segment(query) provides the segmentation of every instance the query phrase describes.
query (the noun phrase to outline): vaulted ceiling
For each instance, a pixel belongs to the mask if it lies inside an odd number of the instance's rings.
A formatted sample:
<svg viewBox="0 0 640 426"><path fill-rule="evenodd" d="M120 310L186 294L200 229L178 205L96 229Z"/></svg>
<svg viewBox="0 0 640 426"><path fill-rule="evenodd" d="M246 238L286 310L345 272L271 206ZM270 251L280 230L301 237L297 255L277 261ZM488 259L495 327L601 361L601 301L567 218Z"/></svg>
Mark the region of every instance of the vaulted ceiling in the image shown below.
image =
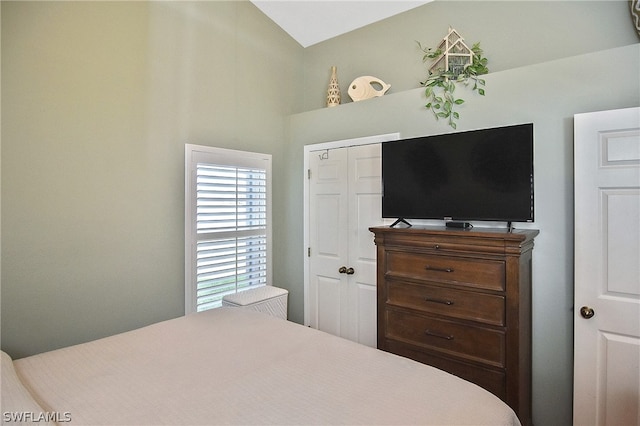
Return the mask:
<svg viewBox="0 0 640 426"><path fill-rule="evenodd" d="M422 5L433 0L372 0L366 1L350 0L251 0L261 11L276 23L302 46L307 47L408 10Z"/></svg>

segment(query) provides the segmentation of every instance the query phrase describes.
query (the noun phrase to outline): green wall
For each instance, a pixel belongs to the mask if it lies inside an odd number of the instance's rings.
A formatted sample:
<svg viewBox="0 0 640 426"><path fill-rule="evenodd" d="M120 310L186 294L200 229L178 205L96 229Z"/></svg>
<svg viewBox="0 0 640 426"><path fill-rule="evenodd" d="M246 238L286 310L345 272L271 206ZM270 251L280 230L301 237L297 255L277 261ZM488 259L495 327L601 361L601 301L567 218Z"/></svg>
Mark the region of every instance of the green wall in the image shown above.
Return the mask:
<svg viewBox="0 0 640 426"><path fill-rule="evenodd" d="M290 146L287 152L294 199L301 200L304 181L302 167L304 145L395 132L407 137L451 132L445 121L437 121L424 107L426 99L418 83L426 72L414 40L436 45L450 24L471 42L480 41L490 62L485 98L460 88L456 93L467 101L460 109L459 131L533 121L535 130L535 163L536 219L534 224L517 224L521 228L535 228L541 231L535 242L533 298L533 423L541 425L568 425L572 422L573 321L573 114L640 105L640 44L631 24L626 2L455 2L433 3L305 50L305 80L320 90L306 98L307 111L290 117ZM393 86L384 97L353 103L346 94L349 82L359 75L375 75ZM337 65L345 104L332 108L322 108L323 96L320 87L326 88L330 65ZM302 217L291 223L298 231L289 233L288 247L293 264L303 263ZM296 308L289 316L302 319L302 301L296 293L290 302ZM302 208L301 201L289 205L290 215ZM303 271L299 271L290 281L303 280Z"/></svg>
<svg viewBox="0 0 640 426"><path fill-rule="evenodd" d="M550 1L540 0L530 1L436 0L420 7L305 49L305 86L309 88L304 105L305 111L323 108L326 101L326 90L332 65L337 66L343 102L352 102L347 93L349 83L361 75L373 75L392 85L387 94L397 93L417 87L426 76L426 67L422 61L423 54L418 48L416 40L428 47L436 47L451 26L459 31L468 45L479 42L489 60L489 71L496 72L636 43L640 40L634 31L627 0ZM561 85L566 76L558 76L556 84Z"/></svg>
<svg viewBox="0 0 640 426"><path fill-rule="evenodd" d="M183 314L184 143L191 143L271 153L274 161L274 283L290 290L290 319L303 322L302 152L305 144L393 132L411 136L452 131L444 122L435 122L423 106L425 101L418 83L426 73L414 40L434 46L451 24L471 43L480 41L490 62L486 97L467 94L458 130L532 121L536 130L536 222L532 227L542 229L535 248L534 316L534 419L537 424L571 424L572 321L572 153L572 117L574 113L639 105L640 46L629 19L626 1L477 2L435 2L304 50L247 1L169 2L1 2L2 108L1 187L1 317L2 349L18 357L101 337ZM385 97L351 104L345 90L350 81L359 75L374 75L393 85ZM330 109L323 108L331 65L337 65L345 105Z"/></svg>
<svg viewBox="0 0 640 426"><path fill-rule="evenodd" d="M248 2L2 2L2 350L19 357L108 335L184 314L184 143L191 143L270 153L273 157L274 182L274 235L282 234L285 192L284 155L287 116L300 109L303 49ZM275 277L284 266L281 258L274 259ZM274 249L281 252L283 240L275 239Z"/></svg>

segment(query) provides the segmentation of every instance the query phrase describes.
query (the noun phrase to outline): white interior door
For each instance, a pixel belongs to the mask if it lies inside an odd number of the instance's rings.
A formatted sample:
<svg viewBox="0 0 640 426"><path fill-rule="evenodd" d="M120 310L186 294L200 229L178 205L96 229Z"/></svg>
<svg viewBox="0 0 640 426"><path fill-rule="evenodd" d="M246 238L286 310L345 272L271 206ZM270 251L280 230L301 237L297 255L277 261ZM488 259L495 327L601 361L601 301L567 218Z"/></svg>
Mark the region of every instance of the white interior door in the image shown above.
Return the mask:
<svg viewBox="0 0 640 426"><path fill-rule="evenodd" d="M640 425L640 107L620 110L575 115L575 292L574 367L574 425Z"/></svg>
<svg viewBox="0 0 640 426"><path fill-rule="evenodd" d="M381 211L381 145L378 143L310 152L308 162L310 171L309 188L309 326L374 347L377 341L376 302L376 252L372 234L367 228L382 224Z"/></svg>
<svg viewBox="0 0 640 426"><path fill-rule="evenodd" d="M382 184L381 143L350 147L348 154L348 197L349 201L348 222L348 267L353 268L354 272L348 279L347 285L350 326L347 338L372 347L377 347L376 290L376 247L369 227L382 224L381 209L381 188Z"/></svg>
<svg viewBox="0 0 640 426"><path fill-rule="evenodd" d="M341 267L345 267L348 259L348 188L347 183L348 177L347 149L337 149L311 152L308 159L310 172L309 185L309 273L309 326L339 336L347 335L349 331L347 299L347 274L339 272Z"/></svg>

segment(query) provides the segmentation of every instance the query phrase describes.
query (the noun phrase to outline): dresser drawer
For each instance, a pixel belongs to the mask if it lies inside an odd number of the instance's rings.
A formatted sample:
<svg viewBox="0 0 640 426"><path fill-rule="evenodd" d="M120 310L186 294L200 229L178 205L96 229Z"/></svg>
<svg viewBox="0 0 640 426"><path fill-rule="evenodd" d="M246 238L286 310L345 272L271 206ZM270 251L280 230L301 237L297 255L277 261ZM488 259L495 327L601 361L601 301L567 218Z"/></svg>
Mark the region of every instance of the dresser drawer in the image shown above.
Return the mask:
<svg viewBox="0 0 640 426"><path fill-rule="evenodd" d="M385 338L394 339L440 352L444 354L457 356L463 359L484 362L497 367L504 367L505 341L505 336L503 332L479 327L475 327L446 320L414 314L388 308L385 313L387 317Z"/></svg>
<svg viewBox="0 0 640 426"><path fill-rule="evenodd" d="M392 353L397 354L440 369L448 372L478 385L488 390L500 398L506 401L506 372L503 368L481 367L475 363L462 362L449 357L437 356L432 353L421 350L415 350L412 346L395 341L386 341L386 350Z"/></svg>
<svg viewBox="0 0 640 426"><path fill-rule="evenodd" d="M417 284L391 280L387 280L387 303L392 305L409 308L431 313L444 315L457 318L471 320L499 326L503 326L505 322L505 301L504 296L481 293L425 284Z"/></svg>
<svg viewBox="0 0 640 426"><path fill-rule="evenodd" d="M459 284L477 288L505 291L505 262L482 259L432 255L399 251L387 251L386 273L395 276L430 281Z"/></svg>

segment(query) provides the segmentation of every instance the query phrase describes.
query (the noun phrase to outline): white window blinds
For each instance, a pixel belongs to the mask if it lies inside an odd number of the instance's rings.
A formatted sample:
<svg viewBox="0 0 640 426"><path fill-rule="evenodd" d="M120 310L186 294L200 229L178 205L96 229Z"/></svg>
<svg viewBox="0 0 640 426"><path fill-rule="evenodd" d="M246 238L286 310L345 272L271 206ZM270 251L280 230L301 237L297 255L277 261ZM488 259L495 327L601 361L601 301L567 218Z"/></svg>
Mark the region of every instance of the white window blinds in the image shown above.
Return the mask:
<svg viewBox="0 0 640 426"><path fill-rule="evenodd" d="M225 295L270 283L270 156L267 155L187 145L187 175L186 226L187 238L186 273L187 279L185 307L187 312L199 311L221 306L222 299Z"/></svg>

